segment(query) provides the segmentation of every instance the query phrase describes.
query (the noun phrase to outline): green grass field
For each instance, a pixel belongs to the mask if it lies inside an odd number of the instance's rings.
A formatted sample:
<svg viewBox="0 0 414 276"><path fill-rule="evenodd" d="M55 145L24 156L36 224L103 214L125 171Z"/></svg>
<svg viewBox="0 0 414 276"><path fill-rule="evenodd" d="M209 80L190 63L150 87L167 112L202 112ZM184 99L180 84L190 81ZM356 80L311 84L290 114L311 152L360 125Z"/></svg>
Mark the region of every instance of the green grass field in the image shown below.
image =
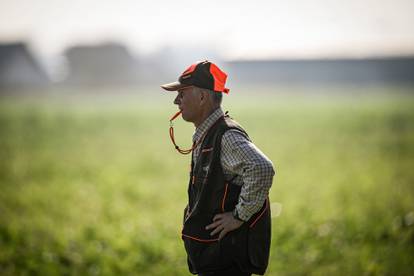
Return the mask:
<svg viewBox="0 0 414 276"><path fill-rule="evenodd" d="M26 97L1 97L0 103L0 275L188 275L185 254L180 237L182 209L185 205L190 158L176 153L168 138L168 119L177 109L172 105L173 95L163 94L155 88L153 99L150 92L134 96L65 96L61 94ZM271 201L282 203L282 213L273 219L273 231L270 264L266 275L414 275L414 95L389 88L379 93L368 91L355 94L333 93L329 95L296 93L288 94L257 93L251 98L246 91L240 97L235 90L224 103L224 109L245 127L256 144L273 161L277 172L270 196ZM176 124L177 143L185 147L190 144L192 127L179 119Z"/></svg>

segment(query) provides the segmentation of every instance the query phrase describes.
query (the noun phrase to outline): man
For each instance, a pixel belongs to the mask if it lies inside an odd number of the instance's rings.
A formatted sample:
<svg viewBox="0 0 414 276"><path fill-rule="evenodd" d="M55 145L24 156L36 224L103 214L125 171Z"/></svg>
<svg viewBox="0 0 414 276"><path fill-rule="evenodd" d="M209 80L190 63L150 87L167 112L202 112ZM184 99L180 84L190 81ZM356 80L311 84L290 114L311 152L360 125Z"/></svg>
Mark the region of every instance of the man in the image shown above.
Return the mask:
<svg viewBox="0 0 414 276"><path fill-rule="evenodd" d="M175 144L173 126L170 129L171 138L177 150L184 154L192 152L191 170L188 188L189 201L184 213L182 236L187 253L189 270L192 274L207 275L239 275L264 274L267 267L270 247L271 223L268 195L274 174L272 162L253 144L241 126L224 114L221 105L223 93L229 93L229 89L225 88L227 75L213 63L204 61L192 65L181 74L178 81L160 86L166 90L179 92L174 102L180 110L171 120L181 114L183 119L194 124L196 129L193 138L193 148L184 151Z"/></svg>

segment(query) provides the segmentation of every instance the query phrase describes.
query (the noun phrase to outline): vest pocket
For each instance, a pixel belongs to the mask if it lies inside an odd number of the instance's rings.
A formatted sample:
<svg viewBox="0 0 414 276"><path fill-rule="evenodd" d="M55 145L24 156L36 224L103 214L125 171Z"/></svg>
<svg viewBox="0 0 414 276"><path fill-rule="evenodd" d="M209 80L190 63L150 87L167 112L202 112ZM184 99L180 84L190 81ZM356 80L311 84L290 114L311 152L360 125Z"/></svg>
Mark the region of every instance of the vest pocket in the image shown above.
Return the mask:
<svg viewBox="0 0 414 276"><path fill-rule="evenodd" d="M271 227L270 207L266 205L264 210L262 214L253 223L249 225L248 229L247 248L249 260L252 266L257 269L257 274L263 274L267 266L269 257L270 249ZM269 203L267 202L264 203L267 204Z"/></svg>
<svg viewBox="0 0 414 276"><path fill-rule="evenodd" d="M222 240L218 240L218 235L210 236L211 230L205 230L205 226L211 223L213 214L202 214L198 213L195 216L191 216L184 224L182 232L182 237L187 255L189 268L192 273L196 273L212 271L222 269L228 267L231 263L233 259L234 253L233 243L237 243L232 236L233 236L233 232L228 233Z"/></svg>
<svg viewBox="0 0 414 276"><path fill-rule="evenodd" d="M183 237L184 243L185 248L187 253L189 266L192 273L197 273L201 272L212 271L222 268L221 259L221 248L220 242L216 241L208 242L203 242L191 239L192 238Z"/></svg>

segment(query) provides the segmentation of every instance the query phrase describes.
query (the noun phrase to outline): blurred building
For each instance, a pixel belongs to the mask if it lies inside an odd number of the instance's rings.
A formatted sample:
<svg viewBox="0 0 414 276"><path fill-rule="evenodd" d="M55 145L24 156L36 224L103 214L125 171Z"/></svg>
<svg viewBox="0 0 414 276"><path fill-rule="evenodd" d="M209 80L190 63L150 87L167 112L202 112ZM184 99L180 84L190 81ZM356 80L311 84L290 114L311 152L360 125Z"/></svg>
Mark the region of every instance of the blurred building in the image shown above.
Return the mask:
<svg viewBox="0 0 414 276"><path fill-rule="evenodd" d="M231 76L233 83L242 84L248 83L253 84L275 85L276 84L289 85L293 84L312 85L328 85L332 84L336 85L351 84L357 85L374 84L380 85L389 84L399 84L414 85L414 57L401 57L399 58L378 58L356 59L340 59L300 60L276 60L254 61L235 61L227 63L228 70Z"/></svg>
<svg viewBox="0 0 414 276"><path fill-rule="evenodd" d="M3 90L9 89L33 88L43 87L48 85L50 81L45 71L40 64L30 52L25 44L21 42L18 43L0 44L0 89Z"/></svg>
<svg viewBox="0 0 414 276"><path fill-rule="evenodd" d="M359 59L280 60L240 60L224 62L214 51L202 48L182 48L166 47L147 55L134 56L124 45L117 43L109 43L97 45L78 45L67 49L64 53L64 58L55 59L47 73L42 65L51 64L50 60L43 60L39 62L24 43L14 43L10 44L0 44L0 89L23 88L31 89L50 85L52 77L54 85L73 86L101 87L140 86L154 86L177 79L186 67L197 61L209 59L219 64L229 75L229 87L240 85L267 86L284 85L315 85L319 86L328 85L387 85L392 84L414 86L414 57L375 58Z"/></svg>
<svg viewBox="0 0 414 276"><path fill-rule="evenodd" d="M68 74L63 83L69 85L105 86L110 85L134 85L139 84L140 80L139 73L139 68L137 60L132 56L125 46L114 43L92 46L75 46L68 49L65 53L67 60Z"/></svg>

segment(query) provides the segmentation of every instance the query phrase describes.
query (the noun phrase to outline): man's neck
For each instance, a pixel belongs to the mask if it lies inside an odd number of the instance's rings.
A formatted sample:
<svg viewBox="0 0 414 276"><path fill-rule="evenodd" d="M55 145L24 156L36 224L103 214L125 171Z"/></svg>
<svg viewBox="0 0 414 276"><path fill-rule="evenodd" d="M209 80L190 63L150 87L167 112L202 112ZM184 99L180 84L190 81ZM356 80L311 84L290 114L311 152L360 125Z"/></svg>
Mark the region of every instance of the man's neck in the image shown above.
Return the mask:
<svg viewBox="0 0 414 276"><path fill-rule="evenodd" d="M202 113L200 117L200 121L199 119L196 123L195 121L194 123L195 128L197 128L213 113L221 106L215 106L203 112Z"/></svg>

